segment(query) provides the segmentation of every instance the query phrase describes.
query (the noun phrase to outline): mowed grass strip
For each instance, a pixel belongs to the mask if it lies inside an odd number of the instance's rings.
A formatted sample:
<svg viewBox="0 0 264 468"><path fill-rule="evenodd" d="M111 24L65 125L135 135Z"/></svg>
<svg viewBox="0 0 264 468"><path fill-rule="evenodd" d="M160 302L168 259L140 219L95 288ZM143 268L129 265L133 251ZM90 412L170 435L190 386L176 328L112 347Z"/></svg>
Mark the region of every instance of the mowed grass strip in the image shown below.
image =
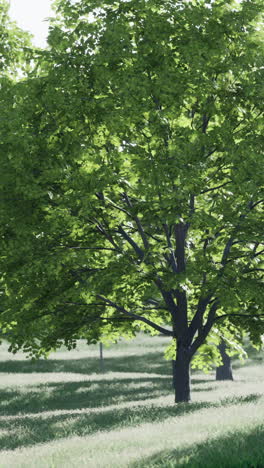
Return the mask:
<svg viewBox="0 0 264 468"><path fill-rule="evenodd" d="M168 340L162 337L138 336L133 342L122 342L105 350L105 374L99 374L98 347L88 347L81 341L76 351L59 351L49 359L36 362L27 361L22 354L14 356L7 354L5 344L0 347L0 467L110 467L214 467L264 468L264 389L263 354L256 354L242 368L236 365L234 382L215 382L214 375L193 373L192 404L174 405L171 381L171 363L163 360L163 352Z"/></svg>

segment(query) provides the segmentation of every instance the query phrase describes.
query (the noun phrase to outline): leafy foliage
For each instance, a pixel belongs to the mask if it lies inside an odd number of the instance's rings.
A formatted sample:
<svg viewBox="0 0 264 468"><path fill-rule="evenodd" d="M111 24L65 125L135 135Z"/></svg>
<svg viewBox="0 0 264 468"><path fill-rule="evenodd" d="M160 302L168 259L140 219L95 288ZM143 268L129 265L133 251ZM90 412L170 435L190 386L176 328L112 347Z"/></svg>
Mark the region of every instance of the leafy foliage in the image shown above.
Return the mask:
<svg viewBox="0 0 264 468"><path fill-rule="evenodd" d="M9 6L7 0L0 0L0 35L1 39L0 46L0 81L1 89L7 79L15 76L19 73L25 72L30 70L30 63L31 50L30 35L17 27L15 23L11 21L8 15L8 10Z"/></svg>
<svg viewBox="0 0 264 468"><path fill-rule="evenodd" d="M10 337L13 350L23 347L34 355L39 355L64 342L71 348L78 337L86 337L90 344L103 337L133 336L139 330L162 332L176 339L178 352L182 347L190 359L203 344L199 359L218 358L205 342L213 326L227 337L247 330L257 345L264 330L260 312L263 302L262 274L263 226L261 209L263 193L263 38L259 29L261 2L254 0L240 3L216 1L209 4L199 0L176 4L169 1L150 0L73 2L56 0L57 18L51 25L48 50L41 53L35 73L27 79L14 84L10 93L2 96L12 102L1 125L2 142L1 235L2 240L1 257L5 306L1 314L2 326L12 326ZM171 329L163 328L170 322Z"/></svg>

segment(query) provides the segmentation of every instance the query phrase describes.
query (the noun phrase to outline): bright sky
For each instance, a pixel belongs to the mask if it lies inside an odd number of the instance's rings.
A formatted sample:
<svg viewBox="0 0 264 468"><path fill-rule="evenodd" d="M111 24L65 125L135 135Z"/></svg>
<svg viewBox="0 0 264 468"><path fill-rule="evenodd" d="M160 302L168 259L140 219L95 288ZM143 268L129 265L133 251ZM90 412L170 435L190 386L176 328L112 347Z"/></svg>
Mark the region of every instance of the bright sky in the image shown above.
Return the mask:
<svg viewBox="0 0 264 468"><path fill-rule="evenodd" d="M51 3L53 2L50 0L9 0L10 6L9 14L12 19L16 21L19 27L32 33L34 37L34 44L40 47L46 47L46 40L48 32L48 22L44 20L51 15L52 17Z"/></svg>

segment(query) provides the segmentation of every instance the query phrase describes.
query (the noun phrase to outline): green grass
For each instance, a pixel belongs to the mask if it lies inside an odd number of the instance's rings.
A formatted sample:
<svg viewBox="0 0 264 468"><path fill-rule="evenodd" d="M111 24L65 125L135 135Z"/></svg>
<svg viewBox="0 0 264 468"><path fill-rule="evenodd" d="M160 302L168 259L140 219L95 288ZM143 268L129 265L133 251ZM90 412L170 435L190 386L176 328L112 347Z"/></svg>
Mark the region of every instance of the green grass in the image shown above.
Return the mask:
<svg viewBox="0 0 264 468"><path fill-rule="evenodd" d="M98 346L87 347L84 342L80 342L76 350L69 352L63 349L52 355L49 359L36 362L27 361L22 354L13 356L8 353L6 344L0 345L0 467L51 468L83 467L94 468L145 467L218 468L264 468L264 364L263 354L250 353L253 357L242 366L235 362L234 382L215 382L213 374L192 373L192 403L174 405L171 378L171 363L163 360L163 352L168 338L140 336L131 342L123 342L105 349L105 374L99 374Z"/></svg>

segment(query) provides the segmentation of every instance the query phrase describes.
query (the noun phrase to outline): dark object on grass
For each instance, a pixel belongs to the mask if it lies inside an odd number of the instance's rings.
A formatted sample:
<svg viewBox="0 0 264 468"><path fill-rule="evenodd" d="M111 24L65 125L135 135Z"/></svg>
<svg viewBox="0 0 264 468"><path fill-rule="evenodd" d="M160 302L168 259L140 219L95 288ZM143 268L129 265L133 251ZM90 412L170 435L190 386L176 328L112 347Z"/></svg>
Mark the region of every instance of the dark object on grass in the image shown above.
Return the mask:
<svg viewBox="0 0 264 468"><path fill-rule="evenodd" d="M216 380L234 380L233 378L232 369L232 365L230 356L228 355L226 351L227 347L224 341L222 340L218 347L218 348L220 352L223 364L220 366L216 368Z"/></svg>

